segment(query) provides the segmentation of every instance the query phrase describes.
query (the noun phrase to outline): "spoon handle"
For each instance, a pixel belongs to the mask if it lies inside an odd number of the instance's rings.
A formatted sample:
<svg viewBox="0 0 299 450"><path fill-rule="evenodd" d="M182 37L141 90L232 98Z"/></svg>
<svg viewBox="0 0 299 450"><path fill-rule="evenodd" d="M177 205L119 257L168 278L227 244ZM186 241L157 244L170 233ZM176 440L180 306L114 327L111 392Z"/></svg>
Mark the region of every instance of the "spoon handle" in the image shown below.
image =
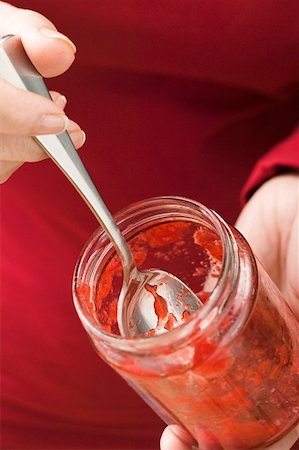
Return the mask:
<svg viewBox="0 0 299 450"><path fill-rule="evenodd" d="M58 135L39 135L34 138L41 146L68 178L81 195L92 211L115 246L118 253L122 261L124 272L124 277L127 278L131 269L134 265L133 257L124 238L123 237L112 216L99 194L80 158L67 132L66 131ZM18 88L33 92L51 99L51 97L42 77L37 71L30 61L23 47L20 37L12 35L8 35L0 39L0 76Z"/></svg>

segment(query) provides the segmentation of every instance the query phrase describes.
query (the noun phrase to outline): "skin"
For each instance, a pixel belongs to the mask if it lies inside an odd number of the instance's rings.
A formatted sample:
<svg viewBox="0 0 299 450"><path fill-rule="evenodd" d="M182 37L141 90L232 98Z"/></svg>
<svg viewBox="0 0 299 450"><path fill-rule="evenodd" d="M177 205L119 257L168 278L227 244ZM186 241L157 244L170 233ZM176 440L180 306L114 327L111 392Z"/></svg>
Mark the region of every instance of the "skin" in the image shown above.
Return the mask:
<svg viewBox="0 0 299 450"><path fill-rule="evenodd" d="M12 86L0 77L0 183L5 182L24 162L36 162L48 158L44 152L31 137L40 134L58 134L66 128L70 134L76 148L80 148L85 140L85 135L77 123L66 118L64 111L66 100L64 96L56 92L51 92L54 102L35 94L23 91ZM72 42L65 36L57 31L54 25L47 19L35 12L17 8L0 1L0 36L13 33L21 36L22 42L29 57L39 72L45 77L51 77L59 75L66 71L74 61L76 48Z"/></svg>
<svg viewBox="0 0 299 450"><path fill-rule="evenodd" d="M271 179L260 187L244 208L239 217L236 226L247 239L256 254L273 280L284 294L295 313L299 319L298 249L298 215L299 177L293 173ZM48 157L31 137L35 135L62 132L66 127L76 147L79 148L85 143L85 134L75 122L66 118L64 111L66 100L64 96L57 92L51 92L54 101L15 88L0 78L0 183L5 182L24 162L37 162ZM49 20L36 12L19 9L0 1L0 35L15 33L20 35L27 54L43 77L53 77L64 73L74 61L76 49L74 45L65 35L61 34ZM220 446L216 449L214 444L203 447L198 436L198 445L187 432L177 425L171 425L166 428L161 437L160 450L187 450L198 447L202 450L222 450ZM288 450L299 437L299 427L280 443L267 448L267 450ZM56 125L53 118L57 118Z"/></svg>
<svg viewBox="0 0 299 450"><path fill-rule="evenodd" d="M298 243L299 235L298 211L299 205L299 176L295 174L285 174L273 178L262 185L250 199L239 216L236 226L250 244L255 254L261 262L268 273L284 295L299 321L299 281L298 276L299 270ZM164 430L160 443L161 450L192 450L192 439L179 425L171 425ZM281 441L267 448L267 450L289 450L299 437L299 426ZM199 435L197 448L201 450L223 450L221 446L216 449L214 443L209 446L202 446Z"/></svg>

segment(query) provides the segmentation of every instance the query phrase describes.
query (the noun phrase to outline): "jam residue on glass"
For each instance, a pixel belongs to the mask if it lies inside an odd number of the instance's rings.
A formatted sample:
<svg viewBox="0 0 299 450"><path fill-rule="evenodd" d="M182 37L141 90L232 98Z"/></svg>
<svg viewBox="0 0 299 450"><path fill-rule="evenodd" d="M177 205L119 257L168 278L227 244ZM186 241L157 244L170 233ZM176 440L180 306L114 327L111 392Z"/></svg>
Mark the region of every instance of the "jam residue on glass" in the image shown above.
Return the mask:
<svg viewBox="0 0 299 450"><path fill-rule="evenodd" d="M222 250L221 242L215 233L207 228L198 226L190 222L180 221L172 221L154 226L136 235L128 242L137 265L140 270L144 268L159 268L176 276L191 288L202 302L206 302L217 281L221 270ZM106 331L113 334L120 334L117 322L117 304L122 282L122 267L118 256L114 255L107 265L98 282L96 302L93 304L100 326ZM167 303L157 291L156 287L148 284L144 288L153 295L155 312L157 316L157 326L142 336L154 335L156 330L163 328L168 331L178 325L176 318L167 308ZM81 285L77 290L78 296L85 295L90 288L86 285ZM188 320L190 314L186 308L182 316L182 321Z"/></svg>
<svg viewBox="0 0 299 450"><path fill-rule="evenodd" d="M284 434L299 418L299 398L298 339L296 343L291 336L298 335L298 325L286 311L281 311L270 301L271 289L266 283L259 283L256 305L242 332L226 345L208 335L196 337L178 352L178 357L171 348L152 360L140 357L128 356L110 362L121 375L160 404L201 443L220 448L247 450L268 445ZM129 243L139 269L159 268L175 275L191 288L203 303L207 302L221 273L223 251L220 238L214 231L191 222L177 220L157 224L133 236ZM113 256L101 274L98 284L95 302L91 302L89 285L80 285L77 293L86 308L96 314L99 325L107 332L119 335L117 323L117 301L122 282L121 264L117 256ZM167 310L164 299L157 292L154 286L147 286L147 290L153 295L158 327L164 327L166 332L175 327L176 322ZM230 326L230 317L227 316L227 330ZM148 335L156 334L154 328ZM184 319L189 320L188 311Z"/></svg>

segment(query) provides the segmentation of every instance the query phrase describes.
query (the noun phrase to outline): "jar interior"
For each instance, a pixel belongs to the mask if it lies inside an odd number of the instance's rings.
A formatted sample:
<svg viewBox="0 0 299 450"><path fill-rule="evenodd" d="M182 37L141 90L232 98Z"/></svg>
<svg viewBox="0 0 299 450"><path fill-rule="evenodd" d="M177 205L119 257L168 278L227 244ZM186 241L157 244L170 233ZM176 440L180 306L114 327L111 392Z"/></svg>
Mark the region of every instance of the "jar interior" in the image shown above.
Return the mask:
<svg viewBox="0 0 299 450"><path fill-rule="evenodd" d="M193 291L204 305L208 302L221 277L224 255L221 229L207 216L188 211L173 211L144 215L137 220L120 220L119 225L126 238L139 270L158 269L168 272L177 277ZM76 293L82 308L91 316L96 327L107 333L118 336L120 335L117 322L117 306L123 280L121 262L112 245L101 232L93 243L93 248L89 249L89 260L83 271L84 275L81 279L81 284L77 282ZM159 325L159 333L170 331L179 325L170 313L161 319L163 312L163 298L159 293L149 289L148 298L156 323L147 335L152 336ZM182 320L183 324L189 320L189 315L187 310Z"/></svg>

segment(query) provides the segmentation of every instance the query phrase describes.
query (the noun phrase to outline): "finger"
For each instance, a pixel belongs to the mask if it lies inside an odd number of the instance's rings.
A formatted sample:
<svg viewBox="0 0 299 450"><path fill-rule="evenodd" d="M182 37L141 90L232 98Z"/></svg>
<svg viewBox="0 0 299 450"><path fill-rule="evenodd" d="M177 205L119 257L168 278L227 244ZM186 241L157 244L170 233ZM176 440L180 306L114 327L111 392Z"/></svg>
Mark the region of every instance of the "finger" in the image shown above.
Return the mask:
<svg viewBox="0 0 299 450"><path fill-rule="evenodd" d="M245 206L238 219L236 225L248 241L257 257L264 267L266 271L285 297L296 316L299 317L299 304L298 267L298 220L299 178L297 174L286 173L274 177L267 181L258 189Z"/></svg>
<svg viewBox="0 0 299 450"><path fill-rule="evenodd" d="M284 438L274 444L264 449L261 448L257 450L287 450L292 449L294 450L299 449L299 425L297 425L297 427L291 431L288 435L284 436ZM293 444L296 444L297 442L298 446Z"/></svg>
<svg viewBox="0 0 299 450"><path fill-rule="evenodd" d="M22 136L2 135L0 137L0 160L4 161L25 162L37 162L48 157L42 148L32 137ZM78 149L82 147L85 141L85 134L75 122L71 121L68 131L75 147Z"/></svg>
<svg viewBox="0 0 299 450"><path fill-rule="evenodd" d="M279 260L277 240L277 236L274 225L272 230L268 230L268 225L267 216L271 217L270 224L274 224L274 220L272 210L272 195L267 198L260 194L263 193L261 187L252 198L247 203L241 212L236 223L236 227L244 236L250 245L254 253L262 264L274 282L278 284L280 276L279 275L279 264L276 264Z"/></svg>
<svg viewBox="0 0 299 450"><path fill-rule="evenodd" d="M203 450L223 450L223 447L215 437L212 433L205 428L199 425L198 424L195 428L195 436L200 445L200 449ZM232 439L229 439L229 442L228 447L233 449L235 450L239 450L240 448L238 445L232 442ZM246 450L247 447L242 447L242 450Z"/></svg>
<svg viewBox="0 0 299 450"><path fill-rule="evenodd" d="M194 447L196 444L193 438L181 427L177 425L171 425L166 428L162 434L160 441L160 446L161 450L174 450L172 449L181 450L190 450L198 447Z"/></svg>
<svg viewBox="0 0 299 450"><path fill-rule="evenodd" d="M57 106L63 110L64 110L65 107L67 103L67 101L66 97L58 92L54 91L50 91L50 94L53 101Z"/></svg>
<svg viewBox="0 0 299 450"><path fill-rule="evenodd" d="M29 137L25 137L24 140L23 145L28 143L28 147L26 157L23 161L0 160L0 184L1 184L8 180L13 173L26 162L36 162L41 161L48 158L47 154L37 143L34 139ZM80 129L77 128L73 131L69 132L71 138L74 144L77 149L83 145L85 141L85 133Z"/></svg>
<svg viewBox="0 0 299 450"><path fill-rule="evenodd" d="M8 161L0 161L0 184L1 184L8 180L9 177L23 164L22 162Z"/></svg>
<svg viewBox="0 0 299 450"><path fill-rule="evenodd" d="M0 35L11 34L15 34L20 36L25 49L33 64L42 75L46 77L50 77L59 75L67 70L74 60L76 49L73 43L64 35L58 32L55 26L46 18L40 14L33 11L21 9L0 1L0 14L1 18Z"/></svg>
<svg viewBox="0 0 299 450"><path fill-rule="evenodd" d="M1 101L0 116L0 132L7 134L34 135L60 133L67 127L68 122L67 118L61 108L49 99L34 93L19 89L2 79L0 79L0 97Z"/></svg>

